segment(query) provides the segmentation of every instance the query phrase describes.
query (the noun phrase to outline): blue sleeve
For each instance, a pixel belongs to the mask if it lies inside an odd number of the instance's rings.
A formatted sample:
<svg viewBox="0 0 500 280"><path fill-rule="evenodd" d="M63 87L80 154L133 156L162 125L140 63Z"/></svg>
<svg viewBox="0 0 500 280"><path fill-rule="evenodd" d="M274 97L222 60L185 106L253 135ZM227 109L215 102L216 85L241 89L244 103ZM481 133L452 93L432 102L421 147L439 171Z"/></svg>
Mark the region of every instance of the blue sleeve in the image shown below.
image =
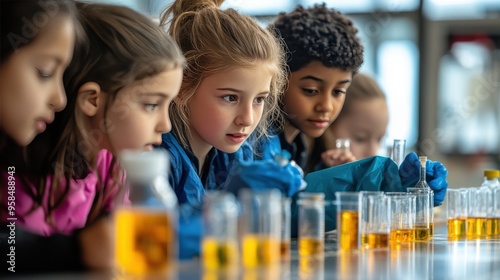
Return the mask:
<svg viewBox="0 0 500 280"><path fill-rule="evenodd" d="M270 159L274 159L274 156L280 153L282 149L281 144L279 138L279 136L275 135L277 136L272 136L269 138L263 137L258 140L256 144L256 159L263 160Z"/></svg>

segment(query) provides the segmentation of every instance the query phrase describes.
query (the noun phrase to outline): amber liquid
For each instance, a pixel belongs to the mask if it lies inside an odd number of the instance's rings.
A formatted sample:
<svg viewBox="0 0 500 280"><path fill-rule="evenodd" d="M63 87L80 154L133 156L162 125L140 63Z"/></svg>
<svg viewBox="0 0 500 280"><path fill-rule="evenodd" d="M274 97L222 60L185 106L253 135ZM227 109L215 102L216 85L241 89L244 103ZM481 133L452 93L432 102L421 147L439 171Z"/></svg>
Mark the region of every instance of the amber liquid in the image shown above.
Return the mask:
<svg viewBox="0 0 500 280"><path fill-rule="evenodd" d="M430 228L426 227L416 227L412 230L414 230L414 240L417 241L429 241L431 238L430 232Z"/></svg>
<svg viewBox="0 0 500 280"><path fill-rule="evenodd" d="M414 241L415 237L415 231L412 229L405 229L401 230L391 230L390 233L390 241L393 242L407 242Z"/></svg>
<svg viewBox="0 0 500 280"><path fill-rule="evenodd" d="M279 262L280 258L280 242L277 240L267 236L248 235L243 238L242 252L243 254L243 263L247 268L252 268L269 265Z"/></svg>
<svg viewBox="0 0 500 280"><path fill-rule="evenodd" d="M359 216L357 211L341 211L338 215L337 219L340 221L340 232L338 232L339 236L338 235L339 243L339 250L343 250L346 251L356 249L358 248L358 218Z"/></svg>
<svg viewBox="0 0 500 280"><path fill-rule="evenodd" d="M282 241L280 244L280 255L282 259L285 259L290 257L291 251L291 246L289 241Z"/></svg>
<svg viewBox="0 0 500 280"><path fill-rule="evenodd" d="M497 236L497 219L493 218L487 218L486 221L486 234L485 234L487 239L491 239Z"/></svg>
<svg viewBox="0 0 500 280"><path fill-rule="evenodd" d="M434 234L434 223L430 223L429 225L430 231L430 238L431 236L431 239Z"/></svg>
<svg viewBox="0 0 500 280"><path fill-rule="evenodd" d="M486 220L488 219L481 217L468 217L467 220L466 230L467 232L467 239L484 239L486 236Z"/></svg>
<svg viewBox="0 0 500 280"><path fill-rule="evenodd" d="M209 237L203 240L202 249L202 255L203 261L205 268L212 269L216 269L229 267L233 266L237 264L238 256L238 251L236 242L230 242L224 241Z"/></svg>
<svg viewBox="0 0 500 280"><path fill-rule="evenodd" d="M383 233L370 233L368 234L362 234L361 239L361 246L364 248L387 248L389 244L389 234Z"/></svg>
<svg viewBox="0 0 500 280"><path fill-rule="evenodd" d="M454 219L448 219L448 239L451 240L457 240L464 239L466 236L466 218L458 218Z"/></svg>
<svg viewBox="0 0 500 280"><path fill-rule="evenodd" d="M316 256L324 253L324 241L325 240L316 238L308 237L300 237L299 240L298 248L299 252L299 256L304 257L312 256Z"/></svg>
<svg viewBox="0 0 500 280"><path fill-rule="evenodd" d="M500 218L494 218L495 222L496 228L494 232L494 237L496 238L500 237Z"/></svg>
<svg viewBox="0 0 500 280"><path fill-rule="evenodd" d="M238 269L236 266L235 268L221 269L214 270L210 269L204 270L202 280L229 280L238 279ZM165 279L171 279L169 278L162 278ZM178 278L174 278L172 279L176 279ZM116 280L118 279L114 279L112 280Z"/></svg>
<svg viewBox="0 0 500 280"><path fill-rule="evenodd" d="M166 272L173 261L175 247L174 243L174 230L166 213L162 212L136 208L134 209L121 209L117 210L115 218L115 255L117 268L119 273L139 276L151 274L162 274Z"/></svg>

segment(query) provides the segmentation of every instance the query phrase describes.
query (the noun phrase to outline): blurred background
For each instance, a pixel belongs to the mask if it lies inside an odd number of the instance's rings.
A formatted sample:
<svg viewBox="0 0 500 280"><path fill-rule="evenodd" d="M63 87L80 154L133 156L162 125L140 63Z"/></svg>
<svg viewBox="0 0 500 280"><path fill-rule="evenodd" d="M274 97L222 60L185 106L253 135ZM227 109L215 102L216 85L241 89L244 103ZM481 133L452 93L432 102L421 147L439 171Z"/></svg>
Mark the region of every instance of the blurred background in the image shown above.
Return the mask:
<svg viewBox="0 0 500 280"><path fill-rule="evenodd" d="M449 180L451 188L478 186L483 182L483 169L499 169L500 163L500 0L331 0L327 1L305 0L226 0L222 8L234 8L255 18L265 27L278 13L291 11L296 5L310 6L316 3L324 3L348 15L354 20L365 47L365 61L360 71L373 76L383 88L387 96L390 114L390 121L380 154L386 156L388 148L396 138L407 140L407 152L414 151L421 155L427 155L429 159L442 161L450 172ZM125 5L157 19L162 11L172 0L92 0L98 2Z"/></svg>

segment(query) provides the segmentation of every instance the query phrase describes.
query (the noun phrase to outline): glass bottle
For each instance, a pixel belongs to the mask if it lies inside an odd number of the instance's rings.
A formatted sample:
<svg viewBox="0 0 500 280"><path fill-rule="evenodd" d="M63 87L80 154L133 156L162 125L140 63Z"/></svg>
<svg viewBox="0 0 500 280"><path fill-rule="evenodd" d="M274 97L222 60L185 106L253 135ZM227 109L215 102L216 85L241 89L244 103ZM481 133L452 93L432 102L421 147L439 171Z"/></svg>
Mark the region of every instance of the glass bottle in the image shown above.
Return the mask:
<svg viewBox="0 0 500 280"><path fill-rule="evenodd" d="M169 161L167 152L156 150L151 152L135 151L124 151L120 156L120 161L127 174L127 179L130 204L125 204L118 206L114 214L115 240L115 260L117 273L136 277L146 276L163 277L172 273L177 257L177 240L176 229L178 214L178 201L168 182Z"/></svg>
<svg viewBox="0 0 500 280"><path fill-rule="evenodd" d="M425 156L419 156L420 168L420 175L419 180L415 186L413 187L418 188L429 188L430 190L430 187L426 181L426 167L427 157Z"/></svg>
<svg viewBox="0 0 500 280"><path fill-rule="evenodd" d="M498 170L484 170L483 175L484 173L484 178L481 187L486 187L484 186L491 187L500 187L500 183L498 179L500 176L500 171Z"/></svg>
<svg viewBox="0 0 500 280"><path fill-rule="evenodd" d="M486 227L484 237L488 239L493 238L500 234L499 230L500 226L498 223L500 222L500 218L495 208L495 200L498 195L495 191L495 189L498 189L500 184L497 177L500 177L500 172L497 170L483 170L484 178L483 182L480 187L480 190L484 195L486 222Z"/></svg>
<svg viewBox="0 0 500 280"><path fill-rule="evenodd" d="M420 162L420 178L415 186L415 188L421 188L426 189L427 192L429 196L430 218L429 217L430 236L432 237L434 234L434 192L431 188L427 182L426 176L427 172L427 157L425 156L419 156L418 158Z"/></svg>
<svg viewBox="0 0 500 280"><path fill-rule="evenodd" d="M429 218L429 238L433 236L434 228L433 217L434 217L433 213L434 203L434 194L432 190L428 184L426 180L426 170L427 156L419 156L420 168L420 175L419 180L416 184L413 189L423 189L421 190L412 190L419 193L425 192L427 194L428 198L425 199L426 202L419 200L417 195L417 208L420 203L420 211L428 212ZM417 215L418 216L419 209L417 209ZM426 207L429 210L425 210ZM425 215L422 212L421 215Z"/></svg>

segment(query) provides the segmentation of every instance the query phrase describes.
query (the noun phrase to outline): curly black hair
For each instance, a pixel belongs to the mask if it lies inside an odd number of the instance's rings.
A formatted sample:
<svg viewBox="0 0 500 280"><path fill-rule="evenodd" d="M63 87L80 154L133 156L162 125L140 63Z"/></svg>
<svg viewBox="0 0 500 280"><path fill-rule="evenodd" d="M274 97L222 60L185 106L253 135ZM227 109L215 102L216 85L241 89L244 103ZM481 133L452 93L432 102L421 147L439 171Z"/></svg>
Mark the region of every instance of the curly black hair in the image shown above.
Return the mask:
<svg viewBox="0 0 500 280"><path fill-rule="evenodd" d="M340 12L333 9L327 8L325 4L317 4L310 8L305 8L299 4L291 13L280 13L270 27L286 44L287 52L287 63L290 71L295 72L313 61L320 61L327 67L338 68L344 71L348 71L357 72L363 62L363 46L357 34L358 30L354 25L351 19Z"/></svg>

